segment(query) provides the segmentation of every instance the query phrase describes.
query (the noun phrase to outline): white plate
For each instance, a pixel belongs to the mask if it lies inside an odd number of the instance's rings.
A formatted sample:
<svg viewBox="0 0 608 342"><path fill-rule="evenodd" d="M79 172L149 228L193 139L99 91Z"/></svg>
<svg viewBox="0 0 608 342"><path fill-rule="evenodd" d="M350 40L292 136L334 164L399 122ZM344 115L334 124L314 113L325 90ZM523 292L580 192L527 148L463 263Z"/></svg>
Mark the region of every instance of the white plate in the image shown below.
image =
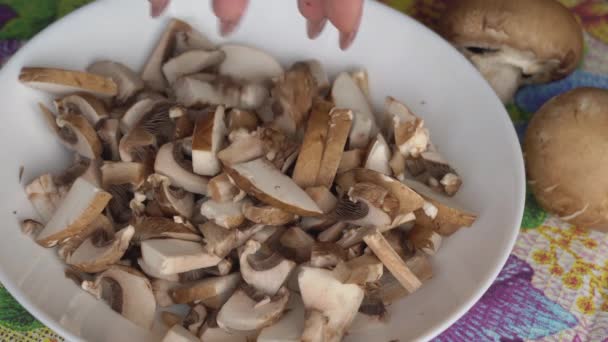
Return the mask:
<svg viewBox="0 0 608 342"><path fill-rule="evenodd" d="M320 38L312 42L305 37L305 23L298 13L295 0L254 0L239 29L229 40L254 45L267 50L286 64L300 59L318 58L332 73L354 67L365 67L369 71L374 103L379 109L386 95L391 95L405 102L428 123L434 141L464 178L464 185L456 199L481 216L472 229L465 229L448 239L433 262L435 277L418 292L394 306L389 325L374 329L355 327L348 339L353 341L428 340L439 334L468 310L488 288L505 262L516 238L523 212L524 194L524 172L521 152L513 127L502 105L472 66L451 47L432 32L413 20L376 2L367 1L360 32L352 48L346 52L339 51L337 31L328 27ZM122 62L136 69L140 69L170 16L182 18L214 40L220 42L208 0L175 0L165 18L155 20L148 17L147 0L102 0L75 12L45 30L21 49L3 69L0 76L2 113L0 158L2 194L0 198L0 217L5 224L0 244L0 280L21 304L45 324L70 340L105 341L154 340L63 277L62 267L53 250L41 248L19 232L18 220L30 216L32 211L17 180L19 166L25 166L24 183L44 172L62 170L69 162L69 157L47 130L36 107L36 101L50 102L50 98L16 82L21 66L51 66L82 69L94 60L107 58Z"/></svg>

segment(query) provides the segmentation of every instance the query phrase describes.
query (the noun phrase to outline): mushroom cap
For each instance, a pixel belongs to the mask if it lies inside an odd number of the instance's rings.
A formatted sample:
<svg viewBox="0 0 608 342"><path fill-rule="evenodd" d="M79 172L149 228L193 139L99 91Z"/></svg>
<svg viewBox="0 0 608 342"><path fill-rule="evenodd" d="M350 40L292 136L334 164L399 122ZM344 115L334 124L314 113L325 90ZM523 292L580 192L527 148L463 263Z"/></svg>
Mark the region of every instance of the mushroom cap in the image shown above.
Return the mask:
<svg viewBox="0 0 608 342"><path fill-rule="evenodd" d="M525 139L525 156L528 176L531 187L540 205L569 223L579 226L608 231L608 202L605 195L608 185L605 174L608 169L608 155L606 151L608 144L605 137L605 132L608 127L608 91L590 88L580 88L556 97L545 104L534 116L527 131Z"/></svg>
<svg viewBox="0 0 608 342"><path fill-rule="evenodd" d="M530 53L541 63L552 60L557 61L554 68L549 73L551 79L561 79L573 71L581 59L583 52L583 39L581 27L571 12L558 1L550 0L462 0L450 2L439 23L439 32L447 39L458 46L468 46L492 49L499 49L503 47L509 47L519 51Z"/></svg>

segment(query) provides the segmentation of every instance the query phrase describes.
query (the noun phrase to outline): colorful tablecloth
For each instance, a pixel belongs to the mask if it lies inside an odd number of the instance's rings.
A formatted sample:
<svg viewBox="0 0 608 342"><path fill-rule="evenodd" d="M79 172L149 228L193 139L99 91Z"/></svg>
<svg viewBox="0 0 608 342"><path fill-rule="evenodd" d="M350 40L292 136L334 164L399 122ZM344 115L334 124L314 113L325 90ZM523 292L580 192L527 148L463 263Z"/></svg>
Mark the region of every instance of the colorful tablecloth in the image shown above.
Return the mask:
<svg viewBox="0 0 608 342"><path fill-rule="evenodd" d="M608 235L588 231L562 223L539 208L532 195L528 195L521 231L513 252L498 278L481 300L459 321L438 337L435 341L593 341L608 342ZM513 104L507 106L517 131L521 137L532 114L548 99L567 90L582 86L608 88L608 0L560 0L576 14L585 28L586 55L584 61L576 72L565 80L546 85L525 87L519 91ZM5 61L28 39L49 24L90 0L0 0L0 62ZM60 337L40 323L18 304L0 284L0 341L60 341ZM432 28L436 23L447 2L456 0L382 0L387 4L416 18Z"/></svg>

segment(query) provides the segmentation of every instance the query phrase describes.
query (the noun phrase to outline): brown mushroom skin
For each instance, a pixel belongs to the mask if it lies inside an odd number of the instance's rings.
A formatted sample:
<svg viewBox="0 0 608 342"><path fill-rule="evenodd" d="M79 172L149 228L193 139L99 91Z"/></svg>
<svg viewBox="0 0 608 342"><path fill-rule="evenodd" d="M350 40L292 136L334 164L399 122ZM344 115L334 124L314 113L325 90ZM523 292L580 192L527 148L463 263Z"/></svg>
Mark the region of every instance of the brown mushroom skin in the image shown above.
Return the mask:
<svg viewBox="0 0 608 342"><path fill-rule="evenodd" d="M491 68L484 68L482 60L492 56L507 47L520 53L519 55L533 62L529 64L529 70L521 70L523 78L520 83L543 83L563 78L573 72L581 60L583 53L583 36L581 27L571 12L558 1L550 0L462 0L450 2L439 21L438 31L445 38L452 43L472 61L482 72L488 80L497 76L492 74L501 71ZM497 85L492 82L495 89Z"/></svg>
<svg viewBox="0 0 608 342"><path fill-rule="evenodd" d="M526 132L524 147L527 172L530 186L540 205L546 210L555 214L567 222L578 226L608 232L608 201L606 197L608 190L608 180L606 176L608 169L608 142L605 137L608 126L608 91L594 88L579 88L556 97L549 101L534 115Z"/></svg>

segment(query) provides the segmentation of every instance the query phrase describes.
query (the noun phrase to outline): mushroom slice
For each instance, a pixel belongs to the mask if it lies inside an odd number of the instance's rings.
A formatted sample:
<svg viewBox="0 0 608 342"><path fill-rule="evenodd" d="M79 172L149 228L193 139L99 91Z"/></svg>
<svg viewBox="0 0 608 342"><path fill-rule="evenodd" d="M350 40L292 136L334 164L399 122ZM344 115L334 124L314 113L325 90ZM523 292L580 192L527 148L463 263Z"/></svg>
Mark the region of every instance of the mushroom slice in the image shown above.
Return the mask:
<svg viewBox="0 0 608 342"><path fill-rule="evenodd" d="M198 336L200 333L207 317L207 310L204 305L200 304L196 304L191 308L189 312L186 316L183 321L183 325L194 335Z"/></svg>
<svg viewBox="0 0 608 342"><path fill-rule="evenodd" d="M428 151L421 154L421 158L426 170L430 176L440 182L443 192L452 197L460 188L462 181L457 173L439 153L435 151Z"/></svg>
<svg viewBox="0 0 608 342"><path fill-rule="evenodd" d="M143 217L134 224L135 232L133 239L134 242L140 242L151 239L166 238L197 242L203 240L200 236L183 224L178 223L171 219L162 217Z"/></svg>
<svg viewBox="0 0 608 342"><path fill-rule="evenodd" d="M226 128L224 118L224 107L218 106L214 112L200 119L196 124L194 131L192 143L192 162L194 172L201 175L210 176L214 176L220 172L221 166L217 154L222 148L226 135Z"/></svg>
<svg viewBox="0 0 608 342"><path fill-rule="evenodd" d="M245 202L242 207L242 212L245 218L255 223L276 226L284 225L295 221L298 217L293 214L271 206L255 206L250 202Z"/></svg>
<svg viewBox="0 0 608 342"><path fill-rule="evenodd" d="M107 241L103 236L103 230L98 233L94 233L88 238L66 258L66 263L83 272L90 273L95 273L103 271L107 269L113 264L120 260L129 246L130 241L134 233L134 229L131 225L117 232L112 240Z"/></svg>
<svg viewBox="0 0 608 342"><path fill-rule="evenodd" d="M301 337L301 341L308 342L322 342L326 341L325 336L324 336L326 327L328 323L328 318L320 312L316 310L307 310L305 316L304 328Z"/></svg>
<svg viewBox="0 0 608 342"><path fill-rule="evenodd" d="M240 79L255 82L262 82L271 80L281 76L284 72L280 63L271 55L261 50L246 46L231 44L227 44L220 47L220 50L224 52L226 57L219 68L219 73L236 79Z"/></svg>
<svg viewBox="0 0 608 342"><path fill-rule="evenodd" d="M121 129L124 134L128 133L135 128L137 124L141 122L145 117L148 114L156 107L161 103L162 103L166 100L154 98L144 98L139 100L129 107L129 108L121 118L120 121Z"/></svg>
<svg viewBox="0 0 608 342"><path fill-rule="evenodd" d="M236 230L229 230L212 222L207 222L199 226L199 229L205 238L207 249L209 250L219 257L224 258L236 247L237 241Z"/></svg>
<svg viewBox="0 0 608 342"><path fill-rule="evenodd" d="M310 260L311 255L311 251L315 243L314 239L299 227L291 227L284 232L279 239L281 247L282 254L301 263Z"/></svg>
<svg viewBox="0 0 608 342"><path fill-rule="evenodd" d="M184 304L199 301L209 308L218 309L227 301L237 288L241 281L240 273L236 272L229 275L209 278L181 287L174 289L170 291L171 296L176 304Z"/></svg>
<svg viewBox="0 0 608 342"><path fill-rule="evenodd" d="M293 140L282 132L268 127L263 127L258 129L257 133L263 143L264 155L274 166L283 172L290 167L298 153L299 145Z"/></svg>
<svg viewBox="0 0 608 342"><path fill-rule="evenodd" d="M266 253L259 242L250 239L245 245L239 257L242 276L246 283L269 296L274 296L284 284L292 270L296 266L295 262L286 259L275 253Z"/></svg>
<svg viewBox="0 0 608 342"><path fill-rule="evenodd" d="M371 103L371 94L369 86L369 77L367 71L364 69L361 69L350 72L350 75L353 80L357 85L368 101L368 103ZM382 121L381 124L383 123Z"/></svg>
<svg viewBox="0 0 608 342"><path fill-rule="evenodd" d="M119 144L121 138L120 125L120 120L112 118L111 119L107 119L101 122L99 127L97 130L97 134L99 138L103 148L102 155L102 159L107 160L116 161L120 161Z"/></svg>
<svg viewBox="0 0 608 342"><path fill-rule="evenodd" d="M187 329L180 325L176 324L168 330L166 334L163 338L161 342L198 342L201 340L197 336Z"/></svg>
<svg viewBox="0 0 608 342"><path fill-rule="evenodd" d="M103 102L90 94L80 93L66 96L60 99L55 100L55 104L57 111L61 114L71 113L74 114L79 114L85 117L94 128L101 120L108 118L109 115Z"/></svg>
<svg viewBox="0 0 608 342"><path fill-rule="evenodd" d="M228 128L229 132L233 132L240 129L244 129L251 132L256 130L259 124L257 116L253 112L235 108L234 108L229 111L227 118Z"/></svg>
<svg viewBox="0 0 608 342"><path fill-rule="evenodd" d="M364 167L367 169L373 170L389 176L392 174L390 165L391 153L390 149L386 141L381 133L379 133L371 144Z"/></svg>
<svg viewBox="0 0 608 342"><path fill-rule="evenodd" d="M260 107L269 96L268 90L264 85L257 83L250 83L240 84L231 79L224 76L219 76L209 79L210 78L202 79L191 75L181 77L175 81L172 87L178 102L188 107L212 105L222 105L228 107L235 107L245 109L256 109Z"/></svg>
<svg viewBox="0 0 608 342"><path fill-rule="evenodd" d="M364 297L364 292L358 285L350 284L344 284L336 278L332 271L317 268L307 267L303 267L298 277L299 286L301 293L303 302L307 310L316 310L328 320L324 325L322 341L340 341L356 315Z"/></svg>
<svg viewBox="0 0 608 342"><path fill-rule="evenodd" d="M226 165L232 165L250 161L261 157L265 155L265 147L264 143L257 133L252 134L248 134L233 141L231 145L218 152L218 158Z"/></svg>
<svg viewBox="0 0 608 342"><path fill-rule="evenodd" d="M449 236L458 230L462 227L470 227L476 220L477 216L462 209L450 198L440 198L432 191L422 184L418 182L410 180L405 180L406 184L424 197L427 202L426 208L421 208L416 211L416 224L431 228L442 236Z"/></svg>
<svg viewBox="0 0 608 342"><path fill-rule="evenodd" d="M353 121L353 112L350 110L346 110L334 108L329 114L330 118L326 144L317 179L316 184L328 187L332 186L334 180L343 155L344 149Z"/></svg>
<svg viewBox="0 0 608 342"><path fill-rule="evenodd" d="M78 178L74 183L57 208L57 209L37 238L37 242L46 247L51 247L63 240L79 233L88 225L100 214L111 199L111 195L95 186L82 178Z"/></svg>
<svg viewBox="0 0 608 342"><path fill-rule="evenodd" d="M209 180L208 187L208 194L211 199L216 202L224 202L231 201L239 194L239 189L232 183L230 179L226 173L222 173L217 176Z"/></svg>
<svg viewBox="0 0 608 342"><path fill-rule="evenodd" d="M143 274L131 268L122 266L115 265L97 276L94 281L83 281L82 288L97 298L106 301L111 308L142 328L147 329L151 328L154 321L156 309L156 303L150 282Z"/></svg>
<svg viewBox="0 0 608 342"><path fill-rule="evenodd" d="M148 266L142 258L138 258L137 263L143 272L148 276L155 279L164 280L168 282L176 283L179 282L179 274L165 275L155 272L157 271L155 268ZM166 306L173 305L173 302L167 305L163 305L159 299L157 294L157 303L161 306ZM156 289L154 281L152 284L156 295Z"/></svg>
<svg viewBox="0 0 608 342"><path fill-rule="evenodd" d="M439 249L441 245L442 238L439 234L434 231L432 227L427 226L415 225L408 233L408 240L412 243L413 247L431 256L435 255Z"/></svg>
<svg viewBox="0 0 608 342"><path fill-rule="evenodd" d="M263 202L291 213L303 216L313 216L322 214L321 210L313 200L287 176L282 173L263 157L255 160L224 167L229 175L235 182L238 187Z"/></svg>
<svg viewBox="0 0 608 342"><path fill-rule="evenodd" d="M337 222L327 228L318 235L317 239L321 242L335 242L339 240L343 230L349 225L345 222Z"/></svg>
<svg viewBox="0 0 608 342"><path fill-rule="evenodd" d="M189 50L189 51L184 52L166 62L162 68L164 74L169 84L173 84L179 77L200 72L210 67L220 64L225 59L225 53L222 51Z"/></svg>
<svg viewBox="0 0 608 342"><path fill-rule="evenodd" d="M226 229L232 229L240 226L245 222L245 218L242 207L248 202L248 200L244 200L237 202L216 202L212 200L208 200L203 203L201 207L201 214L208 219L211 220L220 226Z"/></svg>
<svg viewBox="0 0 608 342"><path fill-rule="evenodd" d="M176 44L176 34L179 32L192 32L193 30L191 26L180 20L176 19L172 19L161 36L155 48L146 63L143 69L141 78L145 81L146 86L156 91L162 92L166 90L167 84L162 71L162 67L168 56L171 56L171 51Z"/></svg>
<svg viewBox="0 0 608 342"><path fill-rule="evenodd" d="M260 305L254 300L242 289L238 289L221 308L217 316L217 323L219 327L229 331L247 331L258 330L268 326L272 325L280 319L287 308L287 304L291 293L285 288L281 288L271 300L267 303Z"/></svg>
<svg viewBox="0 0 608 342"><path fill-rule="evenodd" d="M22 221L21 221L20 225L21 231L24 234L30 237L35 239L36 237L44 227L45 226L41 223L37 221L30 219L26 219Z"/></svg>
<svg viewBox="0 0 608 342"><path fill-rule="evenodd" d="M308 121L306 131L302 143L301 149L296 162L292 178L296 184L303 188L316 185L317 177L320 169L327 138L330 117L329 114L333 107L333 103L322 100L317 100L314 104Z"/></svg>
<svg viewBox="0 0 608 342"><path fill-rule="evenodd" d="M64 197L68 190L64 185L57 184L54 177L49 174L44 174L33 181L25 187L25 191L29 200L40 217L42 222L45 223L50 220L60 204L63 197Z"/></svg>
<svg viewBox="0 0 608 342"><path fill-rule="evenodd" d="M424 121L412 113L406 106L390 96L386 98L385 107L386 111L393 120L395 142L403 156L407 157L411 156L418 157L421 153L426 151L430 140L428 131L424 126Z"/></svg>
<svg viewBox="0 0 608 342"><path fill-rule="evenodd" d="M310 264L312 267L325 268L329 269L334 267L341 261L346 260L347 254L345 250L337 244L325 242L316 242L312 247L310 257Z"/></svg>
<svg viewBox="0 0 608 342"><path fill-rule="evenodd" d="M111 185L132 184L135 188L139 188L145 180L147 175L147 171L145 165L141 163L129 162L113 162L105 161L101 167L101 171L102 183L105 188Z"/></svg>
<svg viewBox="0 0 608 342"><path fill-rule="evenodd" d="M208 38L197 31L192 29L193 30L183 30L175 32L175 45L173 49L173 55L179 55L185 52L193 50L206 50L208 51L217 49L215 46Z"/></svg>
<svg viewBox="0 0 608 342"><path fill-rule="evenodd" d="M383 230L388 230L387 227L390 227L392 220L390 216L380 208L377 207L363 198L354 198L351 200L343 196L334 210L334 216L339 220L344 221L350 224L365 227L377 227Z"/></svg>
<svg viewBox="0 0 608 342"><path fill-rule="evenodd" d="M301 297L297 294L292 293L291 292L286 311L282 318L272 325L264 328L260 332L257 338L257 342L300 342L304 328L305 312L303 303Z"/></svg>
<svg viewBox="0 0 608 342"><path fill-rule="evenodd" d="M170 217L179 216L189 219L193 216L194 208L194 195L181 188L171 186L170 180L164 176L156 174L153 174L148 177L148 181L154 188L154 199L163 214Z"/></svg>
<svg viewBox="0 0 608 342"><path fill-rule="evenodd" d="M87 68L88 72L110 78L115 82L118 87L117 99L119 103L123 103L144 88L144 82L136 73L126 66L120 63L109 61L100 61L94 63Z"/></svg>
<svg viewBox="0 0 608 342"><path fill-rule="evenodd" d="M385 272L381 277L377 283L377 288L369 292L368 295L372 297L379 298L385 305L389 305L410 294L390 272ZM406 261L406 264L421 281L426 281L432 277L432 267L428 256L423 253L418 253Z"/></svg>
<svg viewBox="0 0 608 342"><path fill-rule="evenodd" d="M204 246L197 242L187 241L175 239L154 239L152 240L146 240L141 242L142 257L145 263L156 270L159 274L166 275L175 274L190 271L196 269L210 267L218 264L222 259L206 250Z"/></svg>
<svg viewBox="0 0 608 342"><path fill-rule="evenodd" d="M345 283L354 284L364 286L369 283L373 283L379 280L383 274L384 266L380 260L374 255L363 255L352 259L342 264L348 272L340 274ZM340 273L344 271L337 269L342 266L338 266L336 269L336 273Z"/></svg>
<svg viewBox="0 0 608 342"><path fill-rule="evenodd" d="M336 182L341 189L348 189L356 183L365 182L375 184L388 190L390 194L398 200L399 204L399 208L398 213L401 215L408 215L423 206L425 201L422 197L407 186L396 179L372 170L359 168L361 169L354 169L338 176Z"/></svg>
<svg viewBox="0 0 608 342"><path fill-rule="evenodd" d="M112 79L105 77L85 72L53 68L23 67L19 76L19 81L30 87L58 95L65 95L77 92L85 92L99 97L106 98L112 97L118 94L118 89L117 85Z"/></svg>
<svg viewBox="0 0 608 342"><path fill-rule="evenodd" d="M125 162L131 162L135 161L144 163L147 165L153 161L157 146L157 142L156 137L152 134L139 127L132 130L126 135L121 138L118 147L120 159Z"/></svg>
<svg viewBox="0 0 608 342"><path fill-rule="evenodd" d="M405 178L406 164L406 160L404 156L400 152L396 145L393 149L391 158L389 164L391 171L395 178L402 180Z"/></svg>
<svg viewBox="0 0 608 342"><path fill-rule="evenodd" d="M170 329L177 325L183 328L184 327L180 325L183 320L183 316L170 311L161 311L160 316L161 320L166 327Z"/></svg>
<svg viewBox="0 0 608 342"><path fill-rule="evenodd" d="M348 196L352 199L361 198L365 200L371 204L377 207L382 208L385 200L389 193L387 189L383 187L376 184L365 182L361 182L353 185L348 191Z"/></svg>
<svg viewBox="0 0 608 342"><path fill-rule="evenodd" d="M306 189L306 193L313 199L322 210L326 214L334 210L337 204L337 199L331 192L327 187L321 186L317 186L315 187L310 187Z"/></svg>
<svg viewBox="0 0 608 342"><path fill-rule="evenodd" d="M167 143L160 148L157 154L154 166L155 172L166 176L170 179L173 186L179 187L189 192L205 195L207 192L208 179L193 172L191 161L185 159L183 151L183 140L177 142Z"/></svg>
<svg viewBox="0 0 608 342"><path fill-rule="evenodd" d="M354 150L344 151L342 155L342 158L338 167L337 174L340 174L349 171L353 169L362 167L365 159L365 151L362 149L352 149Z"/></svg>
<svg viewBox="0 0 608 342"><path fill-rule="evenodd" d="M375 135L378 131L377 123L371 108L364 94L352 78L348 73L343 72L338 75L334 82L332 89L332 98L337 108L350 109L353 111L353 121L352 128L349 135L349 149L360 148L366 148L371 137Z"/></svg>
<svg viewBox="0 0 608 342"><path fill-rule="evenodd" d="M57 252L61 260L67 263L67 259L88 239L91 238L94 243L102 248L105 242L115 242L115 229L111 221L104 215L99 215L95 220L79 233L71 237L64 240L58 244ZM72 270L76 270L76 268L72 268Z"/></svg>

